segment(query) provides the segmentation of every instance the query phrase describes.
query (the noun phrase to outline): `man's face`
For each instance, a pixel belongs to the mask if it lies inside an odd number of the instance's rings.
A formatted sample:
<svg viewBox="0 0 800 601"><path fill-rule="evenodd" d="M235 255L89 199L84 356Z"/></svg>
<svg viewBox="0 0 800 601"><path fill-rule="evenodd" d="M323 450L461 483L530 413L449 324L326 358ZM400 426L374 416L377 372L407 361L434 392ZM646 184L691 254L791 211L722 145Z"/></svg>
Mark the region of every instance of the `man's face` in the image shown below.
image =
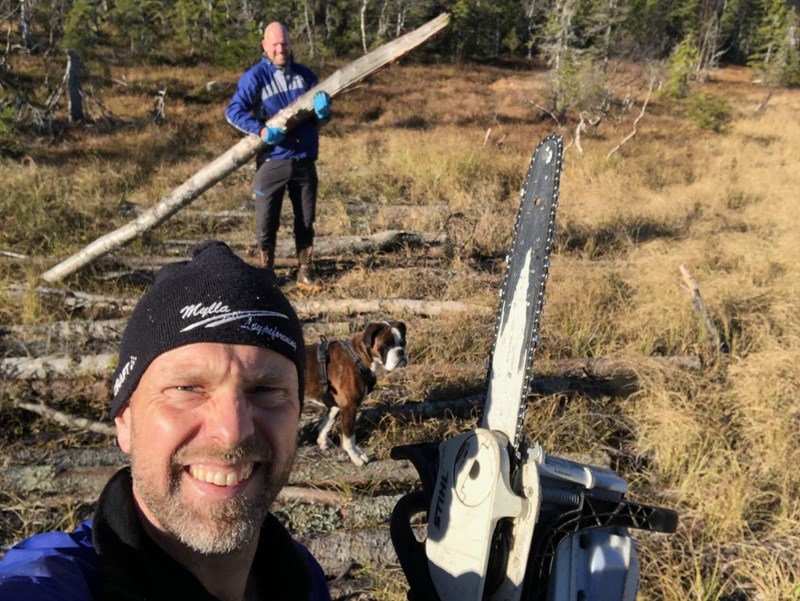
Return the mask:
<svg viewBox="0 0 800 601"><path fill-rule="evenodd" d="M294 363L279 353L254 346L199 343L177 348L160 355L148 366L127 406L115 420L120 448L130 455L135 499L149 522L190 548L205 554L227 553L251 541L260 528L272 502L287 480L293 462L299 418L298 375Z"/></svg>
<svg viewBox="0 0 800 601"><path fill-rule="evenodd" d="M291 47L289 38L284 28L276 24L271 24L265 29L265 33L262 42L262 47L268 59L277 66L283 67L289 62L291 55Z"/></svg>

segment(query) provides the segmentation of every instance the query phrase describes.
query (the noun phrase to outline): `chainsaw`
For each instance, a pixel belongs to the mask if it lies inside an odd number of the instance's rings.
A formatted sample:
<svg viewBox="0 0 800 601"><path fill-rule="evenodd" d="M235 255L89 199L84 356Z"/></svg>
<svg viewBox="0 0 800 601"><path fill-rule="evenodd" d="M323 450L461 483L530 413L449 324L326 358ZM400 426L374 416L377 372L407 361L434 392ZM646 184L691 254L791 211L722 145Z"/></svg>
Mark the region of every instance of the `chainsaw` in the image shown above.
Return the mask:
<svg viewBox="0 0 800 601"><path fill-rule="evenodd" d="M500 293L493 347L489 357L481 427L440 443L431 442L394 447L391 458L409 460L418 471L422 488L403 496L393 509L390 526L392 542L409 585L408 599L412 601L632 601L637 594L639 573L635 544L628 529L672 533L677 528L677 514L671 510L625 500L627 482L612 470L548 455L538 443L530 444L522 428L532 381L532 358L537 345L555 227L555 220L563 158L562 139L550 135L536 146L521 192L521 199ZM427 526L420 535L413 519L426 513Z"/></svg>

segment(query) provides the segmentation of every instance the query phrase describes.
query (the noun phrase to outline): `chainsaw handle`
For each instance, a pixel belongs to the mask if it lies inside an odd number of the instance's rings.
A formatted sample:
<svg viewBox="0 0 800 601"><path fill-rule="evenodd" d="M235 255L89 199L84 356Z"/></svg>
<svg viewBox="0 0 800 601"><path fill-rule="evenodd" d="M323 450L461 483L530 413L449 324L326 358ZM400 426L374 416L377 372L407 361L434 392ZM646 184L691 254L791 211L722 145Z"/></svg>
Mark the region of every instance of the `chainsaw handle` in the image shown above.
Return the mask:
<svg viewBox="0 0 800 601"><path fill-rule="evenodd" d="M410 587L407 596L408 601L440 601L430 576L424 542L418 541L411 526L412 517L421 513L427 514L431 499L422 491L417 490L409 493L400 498L392 511L390 523L390 535L399 561Z"/></svg>
<svg viewBox="0 0 800 601"><path fill-rule="evenodd" d="M422 489L413 491L400 498L393 509L390 522L390 535L399 561L410 587L407 595L408 601L440 601L433 584L429 571L425 543L418 540L411 526L411 520L416 515L425 514L427 523L427 514L430 507L439 463L439 443L426 442L394 447L389 455L396 460L409 460L416 469L420 477Z"/></svg>

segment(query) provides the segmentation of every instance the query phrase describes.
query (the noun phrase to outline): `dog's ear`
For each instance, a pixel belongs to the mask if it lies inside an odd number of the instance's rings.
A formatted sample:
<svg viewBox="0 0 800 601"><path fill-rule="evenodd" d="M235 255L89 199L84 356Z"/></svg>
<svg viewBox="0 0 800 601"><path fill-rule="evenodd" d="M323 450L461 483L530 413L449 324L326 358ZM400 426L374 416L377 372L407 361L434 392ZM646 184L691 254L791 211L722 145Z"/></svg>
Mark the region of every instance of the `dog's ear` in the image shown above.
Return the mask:
<svg viewBox="0 0 800 601"><path fill-rule="evenodd" d="M364 337L368 347L372 348L375 343L375 339L381 330L386 325L381 323L371 322L366 327L364 331Z"/></svg>
<svg viewBox="0 0 800 601"><path fill-rule="evenodd" d="M392 327L397 328L401 335L402 341L405 342L406 340L406 326L404 322L398 321L391 322Z"/></svg>

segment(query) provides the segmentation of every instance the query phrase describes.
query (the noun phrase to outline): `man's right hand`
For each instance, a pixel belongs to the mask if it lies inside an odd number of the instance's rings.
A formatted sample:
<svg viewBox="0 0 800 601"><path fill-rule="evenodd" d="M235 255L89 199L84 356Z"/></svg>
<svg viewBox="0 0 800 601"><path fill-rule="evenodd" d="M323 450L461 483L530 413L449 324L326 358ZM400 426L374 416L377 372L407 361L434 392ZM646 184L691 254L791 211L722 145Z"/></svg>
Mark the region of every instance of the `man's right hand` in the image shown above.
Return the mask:
<svg viewBox="0 0 800 601"><path fill-rule="evenodd" d="M261 130L261 138L263 142L271 146L275 146L281 143L286 138L286 130L268 126Z"/></svg>

